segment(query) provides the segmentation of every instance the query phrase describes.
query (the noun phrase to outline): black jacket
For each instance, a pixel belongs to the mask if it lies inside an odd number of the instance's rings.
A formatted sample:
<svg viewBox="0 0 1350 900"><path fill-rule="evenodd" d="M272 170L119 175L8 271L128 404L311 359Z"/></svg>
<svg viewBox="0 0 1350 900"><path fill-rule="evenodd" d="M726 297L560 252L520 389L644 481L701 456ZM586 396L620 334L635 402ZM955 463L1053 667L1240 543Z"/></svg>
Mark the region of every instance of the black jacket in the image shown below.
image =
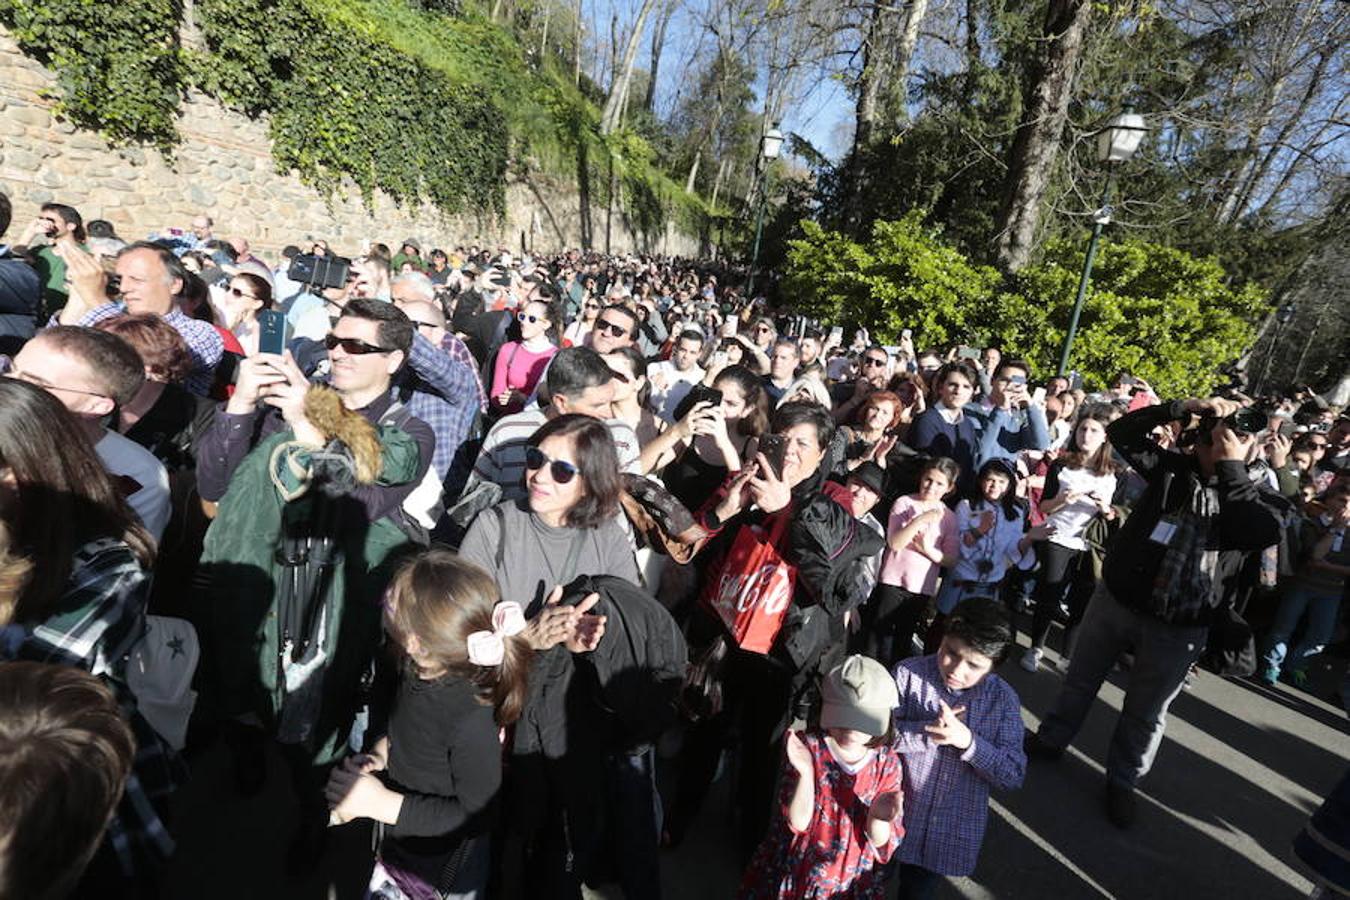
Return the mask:
<svg viewBox="0 0 1350 900"><path fill-rule="evenodd" d="M1143 408L1110 423L1106 434L1115 448L1148 483L1103 562L1103 578L1112 595L1124 605L1176 625L1207 625L1225 597L1223 578L1216 578L1208 596L1188 596L1170 601L1165 608L1157 608L1155 584L1167 547L1150 539L1163 516L1179 511L1204 484L1196 459L1190 455L1163 449L1148 436L1152 428L1187 417L1179 400L1168 404ZM1225 560L1225 554L1244 554L1277 544L1281 535L1280 518L1271 496L1252 483L1241 461L1219 461L1211 484L1218 494L1218 512L1208 549L1220 551L1219 570L1232 569L1232 560Z"/></svg>
<svg viewBox="0 0 1350 900"><path fill-rule="evenodd" d="M0 248L0 353L14 355L22 345L35 334L41 301L40 279L37 272L28 263L10 254L7 248Z"/></svg>

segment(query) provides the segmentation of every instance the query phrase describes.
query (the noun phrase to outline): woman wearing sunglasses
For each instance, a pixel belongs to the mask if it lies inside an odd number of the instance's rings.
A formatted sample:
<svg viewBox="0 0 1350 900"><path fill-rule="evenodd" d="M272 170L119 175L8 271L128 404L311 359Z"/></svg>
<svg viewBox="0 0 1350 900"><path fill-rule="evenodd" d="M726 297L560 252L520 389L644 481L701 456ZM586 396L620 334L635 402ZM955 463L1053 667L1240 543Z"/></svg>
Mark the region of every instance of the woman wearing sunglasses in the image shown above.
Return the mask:
<svg viewBox="0 0 1350 900"><path fill-rule="evenodd" d="M273 303L272 288L268 281L259 275L247 272L241 272L233 277L220 296L221 324L237 338L245 356L252 356L258 354L260 331L258 321L258 312L271 308Z"/></svg>
<svg viewBox="0 0 1350 900"><path fill-rule="evenodd" d="M493 369L490 413L497 417L519 412L533 392L549 361L559 348L554 339L557 318L551 305L543 301L536 300L525 304L516 314L519 339L504 343L497 352Z"/></svg>

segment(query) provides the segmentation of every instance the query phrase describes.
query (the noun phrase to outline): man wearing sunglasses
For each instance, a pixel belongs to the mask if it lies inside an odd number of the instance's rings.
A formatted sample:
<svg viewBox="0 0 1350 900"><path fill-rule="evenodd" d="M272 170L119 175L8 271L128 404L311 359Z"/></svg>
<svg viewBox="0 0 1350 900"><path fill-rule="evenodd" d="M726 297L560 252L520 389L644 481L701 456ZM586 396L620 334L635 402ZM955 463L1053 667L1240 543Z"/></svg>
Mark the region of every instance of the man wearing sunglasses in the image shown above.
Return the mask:
<svg viewBox="0 0 1350 900"><path fill-rule="evenodd" d="M858 377L853 382L842 382L831 387L831 395L835 405L832 415L836 423L850 423L857 409L872 392L884 389L889 381L893 367L889 351L881 345L870 345L863 353L859 361Z"/></svg>
<svg viewBox="0 0 1350 900"><path fill-rule="evenodd" d="M624 347L633 345L636 341L639 324L638 316L627 307L616 304L610 304L603 307L588 337L589 346L599 354L603 355Z"/></svg>
<svg viewBox="0 0 1350 900"><path fill-rule="evenodd" d="M603 420L609 429L623 471L638 473L640 449L638 438L631 425L610 417L616 374L593 349L581 347L561 349L552 359L545 377L550 402L545 408L533 407L500 419L486 436L463 495L467 497L487 483L495 484L501 488L501 500L515 500L525 497L524 476L527 467L525 455L529 437L548 420L567 413L579 413Z"/></svg>

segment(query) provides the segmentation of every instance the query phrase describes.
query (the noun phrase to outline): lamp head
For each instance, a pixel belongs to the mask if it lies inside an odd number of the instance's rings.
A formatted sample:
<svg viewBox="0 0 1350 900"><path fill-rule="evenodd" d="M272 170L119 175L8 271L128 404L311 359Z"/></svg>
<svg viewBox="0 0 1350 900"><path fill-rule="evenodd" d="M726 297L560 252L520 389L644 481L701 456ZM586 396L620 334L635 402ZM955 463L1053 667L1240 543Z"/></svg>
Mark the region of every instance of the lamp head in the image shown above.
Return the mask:
<svg viewBox="0 0 1350 900"><path fill-rule="evenodd" d="M1118 115L1099 132L1097 138L1097 153L1099 161L1109 163L1126 162L1135 154L1147 130L1144 118L1137 113L1127 112Z"/></svg>
<svg viewBox="0 0 1350 900"><path fill-rule="evenodd" d="M775 126L769 129L763 136L762 141L762 155L767 160L773 160L779 157L784 140L784 134Z"/></svg>

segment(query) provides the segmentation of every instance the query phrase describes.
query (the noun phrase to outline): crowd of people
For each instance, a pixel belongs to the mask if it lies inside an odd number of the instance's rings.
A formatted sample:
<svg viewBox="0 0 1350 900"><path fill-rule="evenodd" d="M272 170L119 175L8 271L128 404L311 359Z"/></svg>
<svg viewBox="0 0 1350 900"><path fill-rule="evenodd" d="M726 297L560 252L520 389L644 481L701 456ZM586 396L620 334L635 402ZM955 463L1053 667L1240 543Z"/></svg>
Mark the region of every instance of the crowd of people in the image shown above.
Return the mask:
<svg viewBox="0 0 1350 900"><path fill-rule="evenodd" d="M263 790L269 755L282 757L301 815L287 852L293 874L315 865L333 829L376 823L368 897L580 897L582 885L616 881L628 899L661 897L661 848L681 844L726 772L747 897L804 898L932 897L943 878L975 871L992 792L1019 788L1030 759L1052 764L1075 738L1112 667L1126 666L1124 703L1105 764L1104 814L1121 829L1136 821L1135 789L1155 762L1169 705L1201 670L1303 686L1311 660L1335 640L1350 561L1350 417L1303 387L1253 399L1234 386L1210 397L1164 398L1130 372L1094 386L985 347L926 347L907 329L893 346L743 294L737 270L700 261L574 251L529 257L490 247L368 243L349 261L318 240L265 260L243 238L219 239L208 215L131 242L68 205L46 203L0 262L0 682L0 896L152 896L175 841L169 801L204 747L228 747L234 791L247 798ZM1063 685L1036 733L1024 733L1018 694L996 671L1008 660ZM0 237L11 226L11 203L0 193Z"/></svg>

